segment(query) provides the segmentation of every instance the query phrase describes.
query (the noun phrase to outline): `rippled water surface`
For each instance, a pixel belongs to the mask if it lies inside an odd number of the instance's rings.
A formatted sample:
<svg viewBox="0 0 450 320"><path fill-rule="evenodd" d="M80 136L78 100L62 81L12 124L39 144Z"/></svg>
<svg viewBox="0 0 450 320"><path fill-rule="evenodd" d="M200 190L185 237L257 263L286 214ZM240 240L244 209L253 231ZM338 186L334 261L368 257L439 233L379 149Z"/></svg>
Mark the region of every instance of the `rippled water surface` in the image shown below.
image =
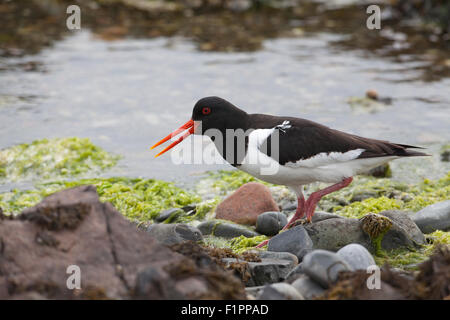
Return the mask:
<svg viewBox="0 0 450 320"><path fill-rule="evenodd" d="M423 63L406 57L402 63L371 56L360 50L345 51L329 44L345 37L328 33L307 34L303 37L266 40L262 50L250 53L207 53L197 51L192 43L182 38L164 38L137 40L120 40L109 42L93 37L89 31L81 31L36 54L19 58L2 58L2 64L10 66L28 64L34 67L29 70L10 68L0 72L0 148L47 137L78 136L91 138L93 142L110 151L124 155L119 167L107 174L151 177L169 180L188 181L195 173L220 168L232 168L225 165L176 165L170 162L170 154L154 159L155 152L148 149L151 145L189 119L195 101L204 96L217 95L227 99L250 113L265 113L304 117L338 129L369 137L391 140L400 143L424 145L433 148L450 140L450 81L447 77L430 83L414 79ZM347 101L351 97L364 97L366 90L375 88L381 96L391 97L393 102L373 113L351 108ZM202 143L200 136L195 138L197 143Z"/></svg>

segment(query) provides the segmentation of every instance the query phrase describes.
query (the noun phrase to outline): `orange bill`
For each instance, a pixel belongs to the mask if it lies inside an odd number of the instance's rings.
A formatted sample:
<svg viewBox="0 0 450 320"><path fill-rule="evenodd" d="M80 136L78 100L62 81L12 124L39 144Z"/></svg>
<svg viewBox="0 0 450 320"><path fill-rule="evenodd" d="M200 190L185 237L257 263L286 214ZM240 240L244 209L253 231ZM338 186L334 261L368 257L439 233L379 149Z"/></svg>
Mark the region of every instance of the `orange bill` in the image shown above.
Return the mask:
<svg viewBox="0 0 450 320"><path fill-rule="evenodd" d="M156 155L154 156L157 157L166 152L178 144L190 135L194 133L194 128L195 128L193 120L190 120L184 124L179 128L158 142L151 147L151 149L153 149L158 146L169 140L173 137L177 136L180 133L186 130L189 130L184 134L180 137L180 138L173 142L168 146Z"/></svg>

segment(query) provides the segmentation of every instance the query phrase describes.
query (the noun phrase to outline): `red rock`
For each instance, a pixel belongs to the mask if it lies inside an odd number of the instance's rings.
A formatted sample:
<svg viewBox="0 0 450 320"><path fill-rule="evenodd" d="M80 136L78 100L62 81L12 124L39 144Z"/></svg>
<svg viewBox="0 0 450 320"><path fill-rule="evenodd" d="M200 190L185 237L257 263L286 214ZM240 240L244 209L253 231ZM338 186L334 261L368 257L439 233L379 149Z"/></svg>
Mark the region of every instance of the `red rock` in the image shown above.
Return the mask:
<svg viewBox="0 0 450 320"><path fill-rule="evenodd" d="M280 211L272 196L269 188L259 183L251 182L242 186L220 203L216 209L216 218L228 220L240 224L255 225L259 214L269 211Z"/></svg>

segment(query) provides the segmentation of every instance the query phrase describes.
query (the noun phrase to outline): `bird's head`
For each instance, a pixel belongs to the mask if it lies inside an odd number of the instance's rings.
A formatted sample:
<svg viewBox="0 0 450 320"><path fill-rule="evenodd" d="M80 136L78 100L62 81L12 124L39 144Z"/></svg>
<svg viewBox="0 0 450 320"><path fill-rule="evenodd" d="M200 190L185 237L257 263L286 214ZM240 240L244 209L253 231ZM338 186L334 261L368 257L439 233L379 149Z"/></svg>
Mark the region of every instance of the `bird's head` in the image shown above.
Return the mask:
<svg viewBox="0 0 450 320"><path fill-rule="evenodd" d="M179 128L151 147L151 149L156 147L183 132L187 130L180 138L173 142L167 147L155 156L156 157L166 152L192 134L207 135L211 132L217 133L217 130L224 134L226 129L236 129L240 128L245 130L247 118L248 114L224 99L214 96L201 98L194 106L191 119Z"/></svg>

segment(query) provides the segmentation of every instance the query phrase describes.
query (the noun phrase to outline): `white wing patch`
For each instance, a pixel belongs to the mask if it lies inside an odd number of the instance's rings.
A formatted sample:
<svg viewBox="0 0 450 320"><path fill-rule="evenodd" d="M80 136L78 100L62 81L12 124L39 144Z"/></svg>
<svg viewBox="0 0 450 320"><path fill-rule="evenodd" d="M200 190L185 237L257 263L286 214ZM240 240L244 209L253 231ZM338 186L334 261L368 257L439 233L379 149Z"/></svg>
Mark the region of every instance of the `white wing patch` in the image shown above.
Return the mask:
<svg viewBox="0 0 450 320"><path fill-rule="evenodd" d="M279 129L281 131L286 132L284 131L292 127L289 123L290 123L290 122L286 120L281 124L276 126L275 129Z"/></svg>
<svg viewBox="0 0 450 320"><path fill-rule="evenodd" d="M288 162L283 165L292 168L305 167L310 168L314 168L350 161L358 158L361 153L365 151L365 149L354 149L344 153L338 152L332 152L328 153L324 152L318 154L312 157L307 159L303 159L295 162Z"/></svg>

